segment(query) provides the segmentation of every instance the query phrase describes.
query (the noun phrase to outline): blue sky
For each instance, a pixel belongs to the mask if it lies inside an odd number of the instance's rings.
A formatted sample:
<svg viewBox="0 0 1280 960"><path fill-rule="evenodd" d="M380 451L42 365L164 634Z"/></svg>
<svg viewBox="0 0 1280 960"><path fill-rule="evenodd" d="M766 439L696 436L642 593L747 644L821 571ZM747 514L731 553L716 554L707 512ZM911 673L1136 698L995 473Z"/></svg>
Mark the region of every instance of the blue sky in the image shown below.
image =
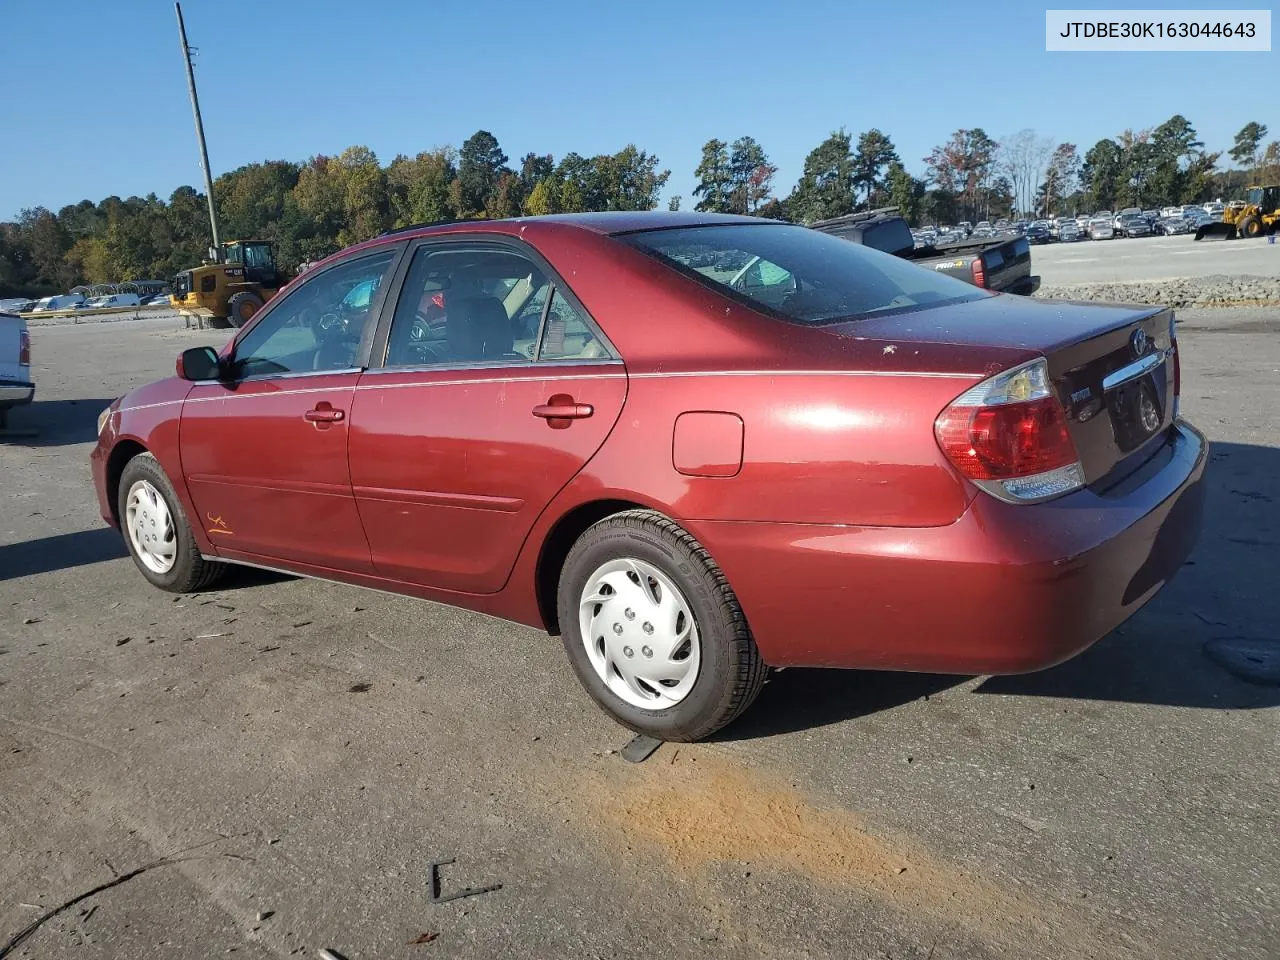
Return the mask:
<svg viewBox="0 0 1280 960"><path fill-rule="evenodd" d="M839 126L856 133L875 125L890 135L910 171L923 174L922 157L958 127L980 126L996 138L1027 127L1085 150L1101 137L1158 124L1177 111L1189 118L1210 150L1225 149L1241 125L1256 118L1280 138L1280 53L1045 53L1044 5L1026 2L858 2L854 0L573 2L569 0L446 0L282 3L191 0L185 5L214 175L262 159L300 159L364 143L382 159L462 141L480 127L493 132L514 164L525 152L613 152L630 142L657 154L672 173L665 194L691 195L701 144L710 137L756 136L779 169L777 191L789 192L809 150ZM165 198L181 183L200 184L200 172L172 4L163 0L5 0L3 75L0 111L0 219L37 204L55 208L80 200L155 192Z"/></svg>

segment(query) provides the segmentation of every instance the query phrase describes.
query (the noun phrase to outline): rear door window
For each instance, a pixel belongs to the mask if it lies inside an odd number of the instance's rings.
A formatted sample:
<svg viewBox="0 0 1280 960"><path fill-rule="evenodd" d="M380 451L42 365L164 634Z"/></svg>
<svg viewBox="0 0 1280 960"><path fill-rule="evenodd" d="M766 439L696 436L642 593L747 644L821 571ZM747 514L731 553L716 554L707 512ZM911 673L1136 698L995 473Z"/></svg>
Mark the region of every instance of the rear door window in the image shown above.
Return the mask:
<svg viewBox="0 0 1280 960"><path fill-rule="evenodd" d="M611 352L585 315L558 290L553 290L547 313L538 359L546 361L597 360L611 358Z"/></svg>
<svg viewBox="0 0 1280 960"><path fill-rule="evenodd" d="M549 282L543 270L526 256L514 250L497 246L449 243L419 247L406 276L392 322L385 357L386 367L526 363L534 359L542 310L549 292Z"/></svg>

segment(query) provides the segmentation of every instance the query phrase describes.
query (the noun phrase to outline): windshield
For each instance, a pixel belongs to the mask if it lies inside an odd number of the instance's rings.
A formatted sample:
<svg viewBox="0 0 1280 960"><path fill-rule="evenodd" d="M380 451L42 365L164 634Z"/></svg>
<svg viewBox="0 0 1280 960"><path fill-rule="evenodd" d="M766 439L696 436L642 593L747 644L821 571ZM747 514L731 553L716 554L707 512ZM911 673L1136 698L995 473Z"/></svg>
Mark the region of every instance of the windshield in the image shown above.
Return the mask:
<svg viewBox="0 0 1280 960"><path fill-rule="evenodd" d="M805 227L778 224L718 225L645 231L619 238L672 267L752 307L787 320L816 324L889 311L905 311L933 305L979 299L990 295L967 283L870 248Z"/></svg>
<svg viewBox="0 0 1280 960"><path fill-rule="evenodd" d="M271 266L271 254L270 247L264 244L247 244L243 246L242 261L247 267L255 267L266 268Z"/></svg>

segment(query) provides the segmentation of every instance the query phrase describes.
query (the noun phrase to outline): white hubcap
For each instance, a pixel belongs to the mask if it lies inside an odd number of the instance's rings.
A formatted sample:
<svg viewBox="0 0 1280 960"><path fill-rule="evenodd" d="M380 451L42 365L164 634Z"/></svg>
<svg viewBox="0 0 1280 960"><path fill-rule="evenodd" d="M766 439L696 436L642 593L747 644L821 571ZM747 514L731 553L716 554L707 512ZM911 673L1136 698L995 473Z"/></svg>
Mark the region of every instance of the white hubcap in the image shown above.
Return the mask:
<svg viewBox="0 0 1280 960"><path fill-rule="evenodd" d="M643 560L623 558L604 563L587 580L580 601L580 633L590 662L599 677L613 693L632 706L653 710L669 708L685 698L697 680L700 662L700 640L697 625L685 597L666 575Z"/></svg>
<svg viewBox="0 0 1280 960"><path fill-rule="evenodd" d="M138 558L152 573L165 574L173 567L176 557L176 537L171 514L165 500L156 488L148 480L137 480L130 489L126 501L126 525L131 543Z"/></svg>

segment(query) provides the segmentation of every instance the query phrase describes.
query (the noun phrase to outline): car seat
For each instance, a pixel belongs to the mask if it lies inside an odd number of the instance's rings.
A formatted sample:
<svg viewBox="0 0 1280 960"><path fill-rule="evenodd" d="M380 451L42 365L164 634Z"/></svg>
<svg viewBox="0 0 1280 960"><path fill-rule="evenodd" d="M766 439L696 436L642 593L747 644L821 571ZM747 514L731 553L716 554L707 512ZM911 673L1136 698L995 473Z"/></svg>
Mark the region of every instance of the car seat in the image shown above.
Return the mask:
<svg viewBox="0 0 1280 960"><path fill-rule="evenodd" d="M513 352L514 339L510 321L501 302L493 297L449 298L446 328L450 359L462 361L509 358L514 359L526 359Z"/></svg>

